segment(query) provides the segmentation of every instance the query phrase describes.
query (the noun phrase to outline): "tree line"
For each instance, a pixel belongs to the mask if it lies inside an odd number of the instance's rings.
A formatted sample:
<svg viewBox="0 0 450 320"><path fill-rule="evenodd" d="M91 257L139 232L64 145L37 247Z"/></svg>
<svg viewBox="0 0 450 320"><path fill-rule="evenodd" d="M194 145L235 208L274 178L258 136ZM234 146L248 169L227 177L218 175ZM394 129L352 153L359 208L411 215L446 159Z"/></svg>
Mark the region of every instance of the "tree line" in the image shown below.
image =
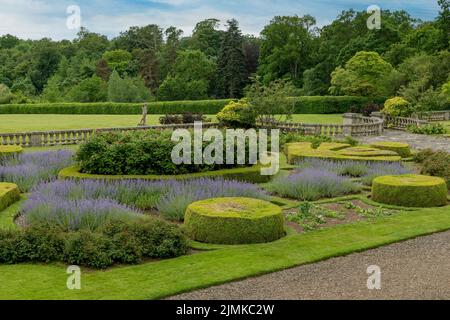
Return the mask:
<svg viewBox="0 0 450 320"><path fill-rule="evenodd" d="M197 100L211 98L242 98L246 87L256 79L265 84L281 79L295 85L295 95L349 95L382 96L403 95L419 105L441 104L449 88L450 58L449 48L450 32L450 0L438 0L440 11L436 20L423 22L404 11L381 11L381 30L368 30L366 22L370 15L366 11L345 10L330 24L319 28L313 16L276 16L262 30L259 37L243 34L236 19L226 21L225 30L220 30L220 20L207 19L198 23L190 36L184 36L182 31L174 26L165 29L153 24L141 27L132 27L110 40L106 36L81 28L75 40L53 41L47 38L39 40L23 40L9 34L0 37L0 103L61 102L97 102L101 101L134 102L154 100Z"/></svg>

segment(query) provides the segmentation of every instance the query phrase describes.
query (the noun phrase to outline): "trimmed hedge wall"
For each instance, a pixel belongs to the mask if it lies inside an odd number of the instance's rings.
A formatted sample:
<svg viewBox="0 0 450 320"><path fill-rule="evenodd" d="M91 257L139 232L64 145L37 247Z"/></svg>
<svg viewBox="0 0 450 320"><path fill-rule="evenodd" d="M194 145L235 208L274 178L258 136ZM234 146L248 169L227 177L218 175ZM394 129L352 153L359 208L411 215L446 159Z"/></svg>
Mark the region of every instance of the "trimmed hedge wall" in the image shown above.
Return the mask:
<svg viewBox="0 0 450 320"><path fill-rule="evenodd" d="M382 203L387 204L408 207L434 207L445 206L447 203L447 188L446 183L442 178L420 175L406 174L408 175L390 176L384 176L375 178L372 185L372 200Z"/></svg>
<svg viewBox="0 0 450 320"><path fill-rule="evenodd" d="M285 235L284 226L284 218L280 207L269 202L261 200L248 198L216 198L196 202L189 205L186 211L184 224L188 235L193 239L202 242L217 244L239 244L262 243L274 241L279 239Z"/></svg>
<svg viewBox="0 0 450 320"><path fill-rule="evenodd" d="M104 102L100 103L50 103L36 104L0 105L0 114L109 114L113 115L138 114L142 113L143 103L123 103ZM180 101L152 102L148 103L148 114L179 114L187 112L193 113L216 114L226 105L233 100L202 100L198 101Z"/></svg>
<svg viewBox="0 0 450 320"><path fill-rule="evenodd" d="M20 192L18 187L16 184L8 183L4 183L0 182L0 211L1 211L5 209L15 202L19 201L20 197Z"/></svg>
<svg viewBox="0 0 450 320"><path fill-rule="evenodd" d="M120 103L104 102L102 103L52 103L30 104L20 104L0 105L0 114L113 114L141 114L143 103ZM364 97L338 96L305 96L301 97L293 97L295 104L295 114L323 114L344 113L350 111L350 109L354 112L363 109L371 100ZM152 102L148 103L148 114L165 114L176 113L178 114L186 112L208 114L216 114L222 110L227 104L234 100L228 99L222 100L177 101L157 102Z"/></svg>
<svg viewBox="0 0 450 320"><path fill-rule="evenodd" d="M151 181L175 179L182 180L202 178L222 178L228 180L233 180L254 183L265 183L270 181L274 177L261 175L261 165L256 165L251 167L227 169L179 175L102 175L81 173L79 166L74 166L66 168L60 171L58 177L61 179L73 179L80 180L84 179L105 180L127 180L134 179L149 180Z"/></svg>

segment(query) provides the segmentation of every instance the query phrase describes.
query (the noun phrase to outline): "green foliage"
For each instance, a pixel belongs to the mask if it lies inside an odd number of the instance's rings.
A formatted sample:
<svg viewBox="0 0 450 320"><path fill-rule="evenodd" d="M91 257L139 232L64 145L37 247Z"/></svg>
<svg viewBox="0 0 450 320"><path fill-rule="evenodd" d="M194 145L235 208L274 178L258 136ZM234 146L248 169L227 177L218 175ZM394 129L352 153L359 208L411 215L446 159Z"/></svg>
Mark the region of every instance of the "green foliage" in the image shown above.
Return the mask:
<svg viewBox="0 0 450 320"><path fill-rule="evenodd" d="M217 70L217 77L216 88L217 96L223 98L238 98L242 97L244 87L247 82L247 74L243 43L244 45L244 39L238 25L236 20L232 19L227 22L228 26L228 30L224 33L218 57Z"/></svg>
<svg viewBox="0 0 450 320"><path fill-rule="evenodd" d="M168 76L165 80L161 85L158 92L158 99L162 101L167 101L174 100L172 101L191 100L202 100L207 98L208 84L207 80L196 80L186 81L180 77L176 77Z"/></svg>
<svg viewBox="0 0 450 320"><path fill-rule="evenodd" d="M96 76L92 76L92 77L84 80L77 85L72 88L68 93L66 98L68 101L89 102L102 102L107 100L107 86L105 82L100 78Z"/></svg>
<svg viewBox="0 0 450 320"><path fill-rule="evenodd" d="M0 161L1 161L3 157L11 157L19 153L23 152L23 148L21 146L13 145L0 145Z"/></svg>
<svg viewBox="0 0 450 320"><path fill-rule="evenodd" d="M179 52L173 70L161 85L158 92L158 98L165 101L170 100L197 100L206 99L210 83L215 67L215 63L211 60L203 53L197 50L187 50Z"/></svg>
<svg viewBox="0 0 450 320"><path fill-rule="evenodd" d="M438 123L431 123L433 124L419 125L421 126L415 125L411 125L407 127L407 131L416 134L435 135L439 135L447 133L446 129L442 124Z"/></svg>
<svg viewBox="0 0 450 320"><path fill-rule="evenodd" d="M0 263L13 264L25 262L43 262L47 263L56 261L99 269L104 269L116 263L137 264L148 258L169 258L186 254L188 247L187 240L178 227L158 219L148 217L134 222L112 221L103 226L101 230L94 232L86 230L67 233L52 225L38 225L15 231L6 231L0 230Z"/></svg>
<svg viewBox="0 0 450 320"><path fill-rule="evenodd" d="M187 233L192 239L203 242L217 244L239 244L258 243L275 241L285 235L284 228L284 219L281 208L269 202L261 200L246 198L218 198L214 199L209 199L193 203L189 205L186 211L184 223Z"/></svg>
<svg viewBox="0 0 450 320"><path fill-rule="evenodd" d="M143 80L140 78L131 78L127 77L122 79L117 71L113 71L110 77L107 90L108 100L112 102L120 102L124 103L139 102L143 102L151 100L151 94L149 90L145 85Z"/></svg>
<svg viewBox="0 0 450 320"><path fill-rule="evenodd" d="M303 71L312 66L312 62L313 50L315 49L313 35L313 27L316 23L315 19L308 15L302 17L296 16L277 16L271 20L270 24L264 27L261 33L263 40L261 47L259 75L263 78L263 83L268 83L281 78L285 78L290 79L295 85L302 86Z"/></svg>
<svg viewBox="0 0 450 320"><path fill-rule="evenodd" d="M127 69L132 59L132 54L125 50L115 50L111 51L107 51L103 54L102 58L106 61L109 68L109 69L117 71L119 74L123 74Z"/></svg>
<svg viewBox="0 0 450 320"><path fill-rule="evenodd" d="M10 183L8 183L0 182L0 212L12 204L20 200L20 191L17 185Z"/></svg>
<svg viewBox="0 0 450 320"><path fill-rule="evenodd" d="M447 189L445 181L440 178L425 176L414 175L408 174L409 175L389 176L382 176L374 179L372 185L372 199L377 202L393 205L408 207L435 207L447 205Z"/></svg>
<svg viewBox="0 0 450 320"><path fill-rule="evenodd" d="M434 152L430 150L426 150L416 155L416 161L422 162L422 166L421 173L424 174L440 177L446 180L449 190L450 188L450 154L443 151Z"/></svg>
<svg viewBox="0 0 450 320"><path fill-rule="evenodd" d="M208 57L217 57L219 53L220 48L222 39L222 31L217 30L220 20L216 19L207 19L197 23L193 31L192 37L190 40L190 46L195 50L199 50L204 53Z"/></svg>
<svg viewBox="0 0 450 320"><path fill-rule="evenodd" d="M414 112L415 111L413 107L410 102L401 97L395 97L390 99L389 99L385 102L383 111L382 112L389 115L393 117L407 117L411 116Z"/></svg>
<svg viewBox="0 0 450 320"><path fill-rule="evenodd" d="M346 63L344 68L338 67L332 74L330 92L337 95L357 95L374 97L385 96L389 89L387 86L387 80L394 68L387 62L376 52L372 52L360 51Z"/></svg>
<svg viewBox="0 0 450 320"><path fill-rule="evenodd" d="M13 100L14 96L11 92L11 90L4 84L0 84L0 104L7 104L11 102Z"/></svg>
<svg viewBox="0 0 450 320"><path fill-rule="evenodd" d="M226 127L233 128L250 128L255 127L256 123L256 115L254 111L248 102L248 100L244 98L236 102L232 101L226 106L217 114L217 118L221 124Z"/></svg>
<svg viewBox="0 0 450 320"><path fill-rule="evenodd" d="M154 174L169 175L175 175L223 169L228 168L239 167L242 165L213 164L209 165L205 164L199 165L194 163L194 155L191 151L191 164L175 164L172 159L171 155L173 150L178 143L171 140L172 135L172 131L168 130L164 131L152 130L147 131L143 131L120 133L108 133L98 134L94 136L88 141L82 144L77 153L76 158L80 165L82 172L93 174L118 175L150 175ZM189 145L193 145L194 139L190 137ZM204 142L204 148L208 144Z"/></svg>
<svg viewBox="0 0 450 320"><path fill-rule="evenodd" d="M377 149L384 150L393 151L400 155L403 158L407 158L411 156L411 151L409 146L407 143L391 142L376 142L369 145L372 147Z"/></svg>
<svg viewBox="0 0 450 320"><path fill-rule="evenodd" d="M264 183L269 182L272 178L272 176L267 176L261 175L261 166L256 165L250 167L226 169L185 174L175 175L162 175L158 174L150 175L103 175L82 173L78 166L69 167L61 170L58 176L61 179L77 179L112 180L133 180L133 179L154 181L167 180L183 180L203 178L218 178L226 180L230 180L254 183Z"/></svg>
<svg viewBox="0 0 450 320"><path fill-rule="evenodd" d="M275 120L277 115L284 115L289 120L294 112L295 108L295 101L291 98L294 88L291 83L283 80L276 80L266 85L262 82L260 78L256 78L251 85L248 86L246 90L246 98L256 116L258 121L263 122Z"/></svg>
<svg viewBox="0 0 450 320"><path fill-rule="evenodd" d="M0 108L0 114L108 114L112 115L129 114L142 114L142 103L119 103L108 102L104 103L45 103L22 105L5 105ZM183 101L170 101L152 102L148 103L148 114L157 114L182 113L187 112L209 114L215 114L221 111L231 100L222 100Z"/></svg>

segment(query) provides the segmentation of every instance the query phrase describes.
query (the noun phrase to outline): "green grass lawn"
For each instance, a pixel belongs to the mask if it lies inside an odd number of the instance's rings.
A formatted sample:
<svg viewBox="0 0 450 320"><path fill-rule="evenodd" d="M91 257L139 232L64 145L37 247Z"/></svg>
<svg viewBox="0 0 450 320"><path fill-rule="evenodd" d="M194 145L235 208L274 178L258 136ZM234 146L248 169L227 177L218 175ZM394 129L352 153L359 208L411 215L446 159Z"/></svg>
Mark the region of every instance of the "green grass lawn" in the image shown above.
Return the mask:
<svg viewBox="0 0 450 320"><path fill-rule="evenodd" d="M141 119L141 115L49 115L27 114L19 114L15 115L0 115L0 133L58 130L73 129L96 128L121 127L137 126ZM326 115L304 114L302 115L294 115L294 121L298 122L332 124L342 124L342 116L339 114ZM159 124L159 119L162 115L148 115L148 125L155 125ZM215 116L207 116L216 121Z"/></svg>
<svg viewBox="0 0 450 320"><path fill-rule="evenodd" d="M95 271L82 269L81 282L81 290L67 290L66 285L67 277L65 264L45 264L0 265L0 299L157 299L179 293L280 270L303 264L364 250L419 236L450 229L449 206L443 208L423 209L401 213L394 216L351 224L341 225L304 234L293 234L272 243L252 245L231 246L166 260L150 262L134 266L115 267L106 271ZM5 211L10 215L12 211Z"/></svg>

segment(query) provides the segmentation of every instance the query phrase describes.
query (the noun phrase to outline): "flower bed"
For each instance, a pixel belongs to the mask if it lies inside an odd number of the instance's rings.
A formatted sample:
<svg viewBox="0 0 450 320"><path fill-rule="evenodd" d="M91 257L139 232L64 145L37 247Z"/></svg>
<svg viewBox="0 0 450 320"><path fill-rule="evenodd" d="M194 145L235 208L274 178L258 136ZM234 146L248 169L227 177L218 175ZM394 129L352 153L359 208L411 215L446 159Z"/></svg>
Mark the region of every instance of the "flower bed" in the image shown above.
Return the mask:
<svg viewBox="0 0 450 320"><path fill-rule="evenodd" d="M267 195L256 186L252 184L226 180L196 179L195 180L175 181L177 180L157 181L129 180L117 181L88 180L74 181L67 180L63 181L57 181L40 185L32 194L25 204L24 209L24 217L31 222L51 222L71 230L78 229L78 225L99 226L103 220L108 219L107 212L114 216L120 213L126 217L147 210L156 210L165 218L171 220L183 220L185 211L188 205L193 202L209 198L243 196L262 199L266 199Z"/></svg>
<svg viewBox="0 0 450 320"><path fill-rule="evenodd" d="M311 201L318 200L322 198L330 198L359 192L361 190L361 186L347 178L337 175L336 173L323 170L313 169L305 169L299 173L295 173L288 176L281 176L276 178L265 187L267 190L280 196L294 199Z"/></svg>
<svg viewBox="0 0 450 320"><path fill-rule="evenodd" d="M22 192L29 192L33 187L42 182L48 182L56 179L59 171L65 167L73 164L73 152L65 150L60 151L38 152L20 154L10 158L3 162L0 166L0 181L11 182L17 184Z"/></svg>

